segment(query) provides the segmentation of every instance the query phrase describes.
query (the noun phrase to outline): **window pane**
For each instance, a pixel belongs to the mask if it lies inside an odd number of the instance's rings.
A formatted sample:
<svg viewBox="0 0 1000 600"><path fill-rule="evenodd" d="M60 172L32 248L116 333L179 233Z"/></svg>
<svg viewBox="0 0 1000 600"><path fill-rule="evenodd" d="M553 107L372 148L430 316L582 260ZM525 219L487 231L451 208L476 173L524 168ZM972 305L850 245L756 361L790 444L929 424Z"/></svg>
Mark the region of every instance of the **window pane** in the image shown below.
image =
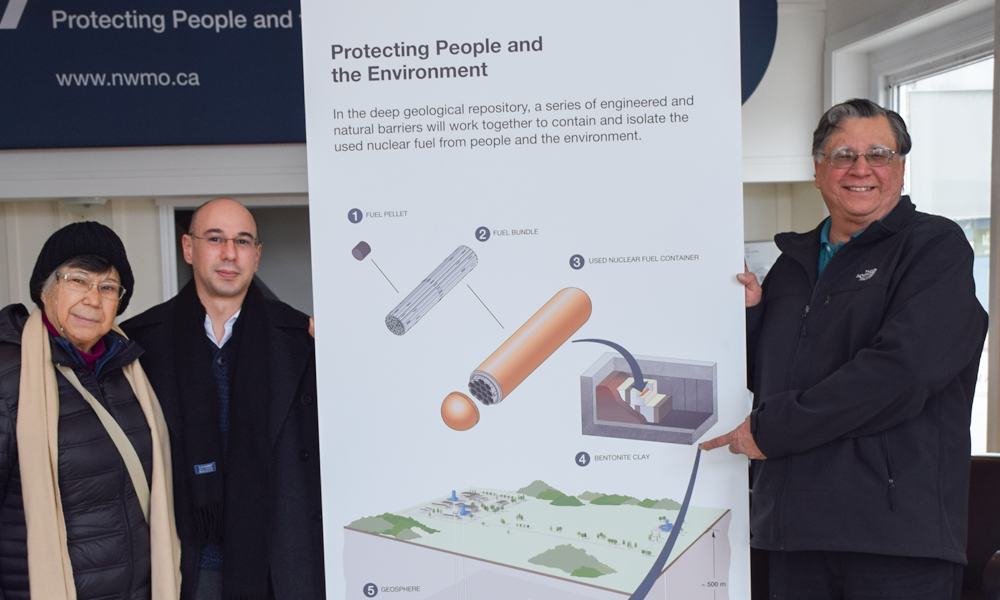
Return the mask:
<svg viewBox="0 0 1000 600"><path fill-rule="evenodd" d="M977 297L984 308L988 308L989 287L990 201L992 121L993 58L985 60L899 86L896 91L897 108L906 122L914 143L907 160L905 189L920 210L952 218L961 226L974 250L974 273ZM986 402L989 355L984 347L974 402L972 424L972 452L986 452Z"/></svg>
<svg viewBox="0 0 1000 600"><path fill-rule="evenodd" d="M990 176L992 100L992 90L971 90L967 91L914 91L910 93L908 126L915 143L909 157L911 194L921 210L959 220L990 217Z"/></svg>

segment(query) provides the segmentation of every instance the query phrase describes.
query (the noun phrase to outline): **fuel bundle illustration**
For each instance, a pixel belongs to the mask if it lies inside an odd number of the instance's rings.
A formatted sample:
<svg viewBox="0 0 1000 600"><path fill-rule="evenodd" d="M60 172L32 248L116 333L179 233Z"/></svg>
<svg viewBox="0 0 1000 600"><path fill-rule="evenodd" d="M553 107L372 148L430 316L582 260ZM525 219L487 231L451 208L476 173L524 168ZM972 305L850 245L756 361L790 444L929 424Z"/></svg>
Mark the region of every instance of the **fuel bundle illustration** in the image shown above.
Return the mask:
<svg viewBox="0 0 1000 600"><path fill-rule="evenodd" d="M468 390L481 402L486 405L498 404L508 395L565 342L590 318L592 307L591 300L585 292L576 288L567 288L560 291L525 323L471 374Z"/></svg>
<svg viewBox="0 0 1000 600"><path fill-rule="evenodd" d="M399 336L404 335L478 264L478 257L469 247L461 245L450 255L402 301L385 317L385 324L390 331Z"/></svg>

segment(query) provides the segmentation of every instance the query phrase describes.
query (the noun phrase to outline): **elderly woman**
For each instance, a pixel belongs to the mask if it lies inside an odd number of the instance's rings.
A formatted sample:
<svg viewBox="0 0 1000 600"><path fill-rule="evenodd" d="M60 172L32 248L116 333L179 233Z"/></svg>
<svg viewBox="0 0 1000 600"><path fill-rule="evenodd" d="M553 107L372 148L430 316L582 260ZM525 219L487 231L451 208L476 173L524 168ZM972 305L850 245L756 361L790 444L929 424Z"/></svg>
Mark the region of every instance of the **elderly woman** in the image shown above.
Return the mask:
<svg viewBox="0 0 1000 600"><path fill-rule="evenodd" d="M39 255L30 282L31 296L39 308L29 315L24 305L11 305L0 311L0 599L70 600L75 599L177 600L180 588L179 547L173 521L169 447L162 413L137 360L142 350L114 328L114 319L129 305L134 279L121 241L113 231L97 222L74 223L52 234Z"/></svg>

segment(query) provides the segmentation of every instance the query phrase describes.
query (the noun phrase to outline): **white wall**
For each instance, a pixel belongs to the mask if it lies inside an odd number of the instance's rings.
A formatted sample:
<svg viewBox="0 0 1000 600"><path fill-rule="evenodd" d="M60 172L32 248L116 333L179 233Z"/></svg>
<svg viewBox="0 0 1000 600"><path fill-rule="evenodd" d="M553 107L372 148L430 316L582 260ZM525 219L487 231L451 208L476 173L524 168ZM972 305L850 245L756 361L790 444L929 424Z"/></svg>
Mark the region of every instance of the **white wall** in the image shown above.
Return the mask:
<svg viewBox="0 0 1000 600"><path fill-rule="evenodd" d="M821 0L779 2L777 39L770 65L760 85L743 107L743 148L744 182L790 182L811 180L813 172L811 153L811 134L823 110L823 55L825 28L825 3Z"/></svg>
<svg viewBox="0 0 1000 600"><path fill-rule="evenodd" d="M743 107L744 232L746 241L768 240L781 231L809 231L825 216L821 198L813 183L813 164L811 156L811 135L823 111L823 59L827 6L824 0L779 0L777 37L771 63L760 85Z"/></svg>
<svg viewBox="0 0 1000 600"><path fill-rule="evenodd" d="M823 219L827 216L820 194L811 181L790 183L744 183L744 241L762 241L772 239L776 233L790 231L803 232L811 230Z"/></svg>
<svg viewBox="0 0 1000 600"><path fill-rule="evenodd" d="M158 196L304 193L307 189L305 144L273 144L268 145L132 148L107 148L58 150L0 151L0 199L21 198L46 198Z"/></svg>
<svg viewBox="0 0 1000 600"><path fill-rule="evenodd" d="M3 212L4 226L0 233L3 237L6 259L0 281L0 303L4 304L20 302L30 306L31 302L28 290L28 283L37 255L48 236L59 227L58 203L53 202L10 202L2 204Z"/></svg>

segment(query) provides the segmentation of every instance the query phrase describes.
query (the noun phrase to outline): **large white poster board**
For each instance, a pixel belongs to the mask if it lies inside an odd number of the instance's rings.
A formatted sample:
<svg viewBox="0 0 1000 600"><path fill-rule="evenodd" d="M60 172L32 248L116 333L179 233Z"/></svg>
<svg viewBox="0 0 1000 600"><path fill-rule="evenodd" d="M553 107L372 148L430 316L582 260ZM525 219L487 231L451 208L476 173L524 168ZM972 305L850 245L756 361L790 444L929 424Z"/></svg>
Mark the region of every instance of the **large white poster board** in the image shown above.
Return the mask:
<svg viewBox="0 0 1000 600"><path fill-rule="evenodd" d="M696 479L691 478L699 442L731 430L746 416L743 291L733 276L743 268L740 136L739 10L737 0L642 2L413 2L337 3L303 0L309 179L319 370L327 592L329 598L403 597L411 599L749 598L746 460L721 451L701 455Z"/></svg>

